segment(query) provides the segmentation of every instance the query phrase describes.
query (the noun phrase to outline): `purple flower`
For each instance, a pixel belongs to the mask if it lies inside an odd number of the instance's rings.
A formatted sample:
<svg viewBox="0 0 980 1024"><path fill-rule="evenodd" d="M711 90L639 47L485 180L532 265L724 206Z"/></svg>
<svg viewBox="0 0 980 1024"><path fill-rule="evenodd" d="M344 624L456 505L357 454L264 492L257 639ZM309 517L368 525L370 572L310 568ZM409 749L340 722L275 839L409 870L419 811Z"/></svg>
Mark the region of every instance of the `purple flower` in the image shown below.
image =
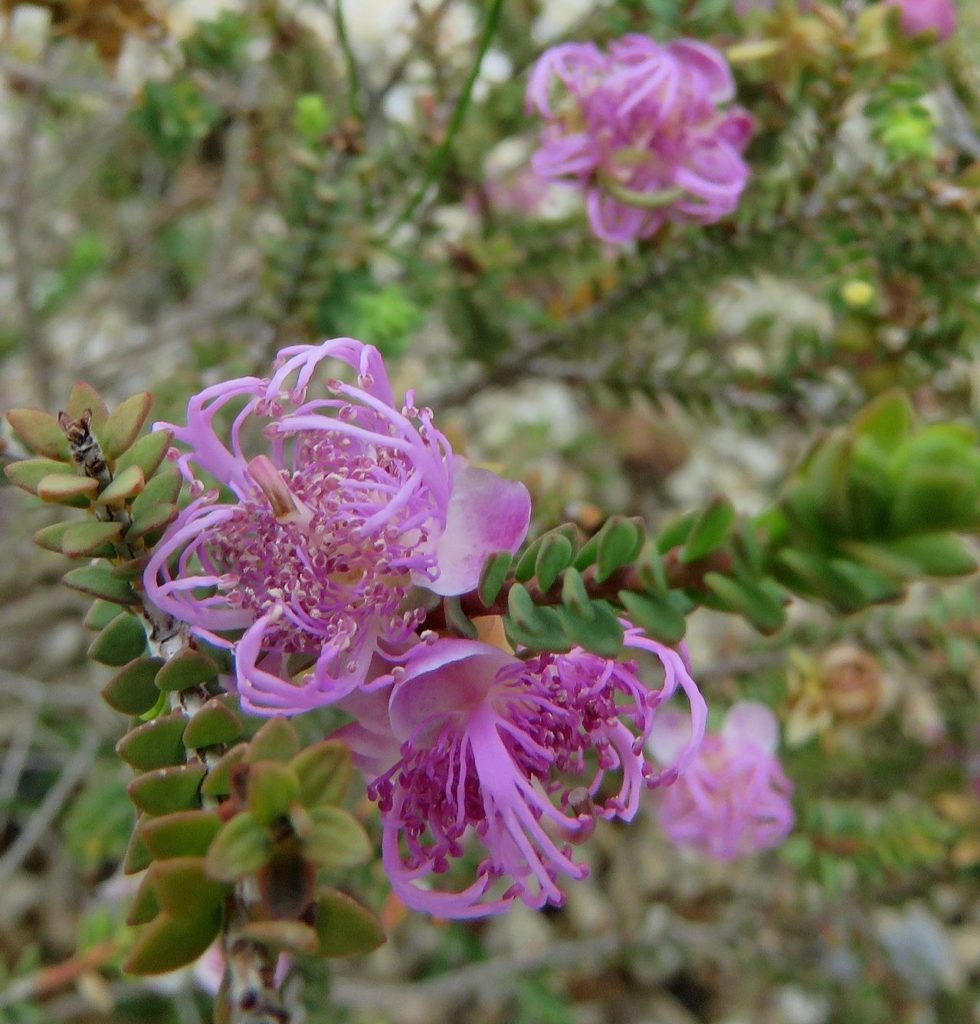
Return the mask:
<svg viewBox="0 0 980 1024"><path fill-rule="evenodd" d="M660 821L672 843L690 847L723 862L782 843L792 828L794 817L790 801L792 786L774 755L778 744L778 726L773 713L763 705L746 700L731 707L719 732L706 737L696 757L692 760L673 787L663 793L659 807ZM647 747L661 763L670 763L685 740L688 728L683 715L670 711L656 718Z"/></svg>
<svg viewBox="0 0 980 1024"><path fill-rule="evenodd" d="M247 711L290 714L335 701L365 683L373 654L399 654L412 644L424 613L406 608L406 598L417 585L441 595L458 595L476 586L485 557L498 550L515 551L527 532L531 502L524 486L468 465L433 426L431 409L415 407L412 392L396 407L380 353L373 347L343 337L315 346L294 346L279 353L271 379L242 378L211 386L189 400L186 426L164 424L187 449L177 460L198 495L167 531L148 564L144 581L149 599L209 641L234 649L238 692ZM325 379L323 396L307 396L314 373L331 360L355 370L357 384ZM264 438L268 452L249 457L244 448ZM228 490L203 492L202 472ZM224 441L214 420L222 413L231 421Z"/></svg>
<svg viewBox="0 0 980 1024"><path fill-rule="evenodd" d="M754 130L750 116L740 108L719 109L734 97L734 82L724 57L711 46L692 40L678 40L663 46L646 37L633 34L611 43L606 54L590 43L561 45L545 51L531 72L526 95L527 110L536 109L547 121L531 166L544 179L574 185L584 193L592 230L603 240L618 243L651 236L667 221L709 224L735 210L750 171L740 155Z"/></svg>
<svg viewBox="0 0 980 1024"><path fill-rule="evenodd" d="M902 30L909 35L916 35L934 30L942 40L952 35L956 26L956 8L952 0L884 0L888 5L900 8Z"/></svg>
<svg viewBox="0 0 980 1024"><path fill-rule="evenodd" d="M637 662L608 660L578 649L562 655L540 654L526 660L479 641L444 639L417 647L397 669L389 694L358 695L345 706L359 721L341 730L360 769L373 778L368 791L381 807L383 862L395 893L407 906L443 917L465 918L500 912L519 899L533 908L565 901L558 878L583 878L588 869L573 859L571 845L590 836L597 818L630 820L637 812L643 788L672 782L693 754L703 734L707 708L680 655L628 627L625 642L632 655L658 658L665 676L661 689L650 689L639 679ZM691 726L670 767L658 772L644 758L643 747L654 721L654 711L680 687L691 706ZM430 882L463 855L466 836L475 837L483 848L475 880L460 891L436 891ZM606 780L611 773L619 774L618 789Z"/></svg>

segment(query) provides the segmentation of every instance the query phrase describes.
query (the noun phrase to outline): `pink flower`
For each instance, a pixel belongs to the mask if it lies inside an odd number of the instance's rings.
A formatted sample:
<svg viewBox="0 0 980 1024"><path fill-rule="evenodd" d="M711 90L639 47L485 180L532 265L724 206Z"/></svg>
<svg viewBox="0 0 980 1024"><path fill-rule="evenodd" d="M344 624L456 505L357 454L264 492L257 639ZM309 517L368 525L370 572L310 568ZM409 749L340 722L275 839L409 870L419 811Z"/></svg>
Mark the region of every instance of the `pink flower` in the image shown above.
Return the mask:
<svg viewBox="0 0 980 1024"><path fill-rule="evenodd" d="M417 647L398 668L389 694L358 695L346 707L359 721L341 730L360 769L373 778L368 791L381 807L383 862L395 893L407 906L443 917L466 918L501 912L518 899L535 908L565 901L558 878L583 878L588 869L573 859L571 846L591 835L597 818L630 820L637 813L643 788L672 782L693 754L703 734L706 708L681 655L628 627L625 641L631 655L658 658L665 676L661 689L650 689L640 680L636 661L614 662L575 648L565 655L539 654L527 660L479 641L444 639ZM670 767L658 772L644 759L643 746L654 722L654 711L680 687L691 706L690 729ZM460 891L436 891L430 883L462 855L468 835L484 847L474 881ZM618 774L618 788L608 785L607 776Z"/></svg>
<svg viewBox="0 0 980 1024"><path fill-rule="evenodd" d="M934 30L942 40L952 35L956 26L956 8L952 0L884 0L887 4L900 8L902 30L909 35L917 35Z"/></svg>
<svg viewBox="0 0 980 1024"><path fill-rule="evenodd" d="M740 17L745 17L755 10L771 11L774 5L774 0L735 0L734 7L736 14Z"/></svg>
<svg viewBox="0 0 980 1024"><path fill-rule="evenodd" d="M771 711L762 704L746 701L732 706L719 732L706 737L698 753L672 787L663 794L659 807L661 824L672 843L692 847L717 860L726 861L782 843L792 828L794 817L790 801L792 786L774 755L778 745L778 725ZM647 747L661 763L670 763L683 743L689 727L681 714L669 711L655 720Z"/></svg>
<svg viewBox="0 0 980 1024"><path fill-rule="evenodd" d="M458 595L476 586L485 557L498 550L515 551L527 532L531 501L523 485L467 465L432 424L432 411L415 407L412 392L396 407L380 353L372 347L344 337L315 346L294 346L279 353L271 379L242 378L211 386L189 400L186 426L164 424L188 450L177 459L193 490L203 491L202 473L226 488L226 497L213 490L200 494L170 527L147 565L144 582L149 599L209 641L235 649L237 688L245 708L255 713L290 714L335 701L365 683L373 654L396 654L414 643L423 612L403 609L406 596L417 585L441 595ZM307 396L314 374L331 359L356 371L357 384L327 378L324 397ZM290 669L291 655L314 665L296 677ZM267 452L250 457L244 449L265 437ZM231 419L226 442L214 422L219 415Z"/></svg>
<svg viewBox="0 0 980 1024"><path fill-rule="evenodd" d="M619 243L651 236L668 221L710 224L735 210L750 173L741 156L754 128L750 116L740 108L719 109L734 97L734 82L724 57L716 49L694 40L678 40L664 46L635 33L612 43L605 54L592 44L563 44L545 51L531 72L526 95L527 110L536 109L547 121L531 166L543 179L571 184L584 192L592 230L603 240Z"/></svg>

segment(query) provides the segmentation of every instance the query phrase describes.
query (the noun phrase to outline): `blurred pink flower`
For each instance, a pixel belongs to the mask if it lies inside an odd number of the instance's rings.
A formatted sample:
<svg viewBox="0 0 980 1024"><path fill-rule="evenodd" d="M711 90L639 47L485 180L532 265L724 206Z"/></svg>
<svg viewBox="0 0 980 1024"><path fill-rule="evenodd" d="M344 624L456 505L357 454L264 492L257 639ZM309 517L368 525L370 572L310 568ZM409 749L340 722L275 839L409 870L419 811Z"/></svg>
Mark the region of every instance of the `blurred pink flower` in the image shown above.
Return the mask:
<svg viewBox="0 0 980 1024"><path fill-rule="evenodd" d="M934 30L942 40L952 35L956 27L956 8L952 0L884 0L888 5L900 8L902 30L909 35L915 35Z"/></svg>
<svg viewBox="0 0 980 1024"><path fill-rule="evenodd" d="M340 338L315 346L296 346L280 351L270 379L239 378L207 388L189 401L186 426L163 424L187 450L177 460L199 495L169 528L146 567L144 583L149 600L211 642L235 650L237 689L247 710L260 714L292 714L335 701L365 683L374 654L398 654L413 644L424 612L404 609L405 598L416 585L446 596L462 593L476 586L485 558L495 551L516 550L527 532L531 503L525 486L468 465L433 425L431 409L416 407L411 392L396 405L379 351L352 339ZM347 366L357 374L357 384L327 378L324 397L307 397L314 374L331 360ZM295 679L287 666L292 654L313 659L313 668ZM228 497L204 489L201 473L222 484ZM231 419L225 443L214 423L222 412ZM267 452L250 458L244 447L264 439Z"/></svg>
<svg viewBox="0 0 980 1024"><path fill-rule="evenodd" d="M734 7L736 14L740 17L744 17L754 10L760 10L771 11L774 5L774 0L735 0Z"/></svg>
<svg viewBox="0 0 980 1024"><path fill-rule="evenodd" d="M541 654L526 660L479 641L443 639L416 647L396 670L389 693L356 694L343 705L358 721L341 730L359 767L370 779L369 792L381 810L383 862L395 893L407 906L443 917L469 918L503 911L518 899L533 908L565 902L558 877L583 878L588 868L572 859L572 845L591 836L597 818L631 820L638 809L643 788L671 783L693 755L703 735L706 707L681 655L629 627L625 640L628 655L653 654L661 663L665 677L661 689L650 689L637 675L637 662L605 659L577 648L566 654ZM689 727L669 765L659 772L644 758L644 743L655 720L655 710L680 688L690 703ZM462 857L468 834L485 848L473 882L459 892L430 889L431 877L448 871L452 860ZM608 786L607 775L619 774L618 788Z"/></svg>
<svg viewBox="0 0 980 1024"><path fill-rule="evenodd" d="M724 56L712 47L694 40L678 40L663 46L644 36L633 34L611 43L606 54L590 43L560 45L545 51L531 72L526 95L527 110L536 110L547 120L531 165L543 179L572 185L584 192L592 230L603 240L618 243L651 236L668 221L710 224L736 209L750 171L740 155L754 130L751 117L739 107L720 108L735 96L734 82Z"/></svg>
<svg viewBox="0 0 980 1024"><path fill-rule="evenodd" d="M778 726L774 714L763 705L745 700L731 707L719 732L706 737L699 751L673 786L662 794L659 805L660 821L669 839L678 845L690 846L715 859L726 861L780 844L790 832L794 819L790 801L792 787L774 754L778 745ZM682 714L669 710L654 721L647 747L660 763L670 763L690 730Z"/></svg>

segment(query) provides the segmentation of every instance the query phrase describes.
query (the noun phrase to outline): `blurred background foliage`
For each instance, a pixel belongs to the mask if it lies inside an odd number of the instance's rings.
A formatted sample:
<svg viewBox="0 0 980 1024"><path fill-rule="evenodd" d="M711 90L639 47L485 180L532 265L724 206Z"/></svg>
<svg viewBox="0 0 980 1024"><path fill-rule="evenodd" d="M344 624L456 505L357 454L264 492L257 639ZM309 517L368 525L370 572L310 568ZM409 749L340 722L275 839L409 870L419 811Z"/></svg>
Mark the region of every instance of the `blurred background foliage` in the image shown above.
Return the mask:
<svg viewBox="0 0 980 1024"><path fill-rule="evenodd" d="M570 517L591 531L610 513L642 514L655 525L720 490L743 512L757 512L819 435L892 386L903 386L926 421L978 414L980 319L980 7L962 1L958 31L946 45L907 39L869 3L782 3L739 19L728 0L371 0L199 0L154 4L149 0L3 2L0 110L0 406L56 407L77 377L114 399L150 387L160 419L179 418L188 393L227 376L260 371L281 345L347 333L380 347L399 385L417 388L457 447L528 482L541 529ZM526 1024L921 1024L980 1021L980 632L975 583L914 587L905 603L843 618L795 605L785 632L764 642L741 622L702 610L690 621L689 646L709 704L749 697L773 706L784 724L784 764L796 784L797 830L782 850L723 867L668 848L650 813L632 827L599 829L590 881L571 889L566 910L453 926L408 915L388 899L377 865L359 879L391 930L389 944L371 957L310 977L307 1020L372 1024L461 1019ZM187 1024L210 1020L209 999L191 974L138 985L117 972L127 941L118 868L133 823L113 745L120 725L95 697L106 671L84 663L83 602L59 586L63 559L30 546L30 534L54 518L0 487L5 554L0 574L0 1020L16 1024L66 1020ZM737 215L705 229L668 229L636 248L613 249L593 239L574 195L539 185L527 170L537 128L522 110L526 70L545 46L565 39L605 41L629 31L701 38L727 50L758 131L747 154L754 172Z"/></svg>

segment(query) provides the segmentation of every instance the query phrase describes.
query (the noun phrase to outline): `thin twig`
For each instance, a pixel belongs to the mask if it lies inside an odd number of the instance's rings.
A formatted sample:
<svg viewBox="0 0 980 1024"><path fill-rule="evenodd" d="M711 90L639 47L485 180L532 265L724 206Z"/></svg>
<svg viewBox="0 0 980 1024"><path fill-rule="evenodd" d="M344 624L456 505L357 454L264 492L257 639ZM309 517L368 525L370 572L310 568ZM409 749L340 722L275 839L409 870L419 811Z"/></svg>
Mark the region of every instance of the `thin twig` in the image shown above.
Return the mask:
<svg viewBox="0 0 980 1024"><path fill-rule="evenodd" d="M0 1010L19 1003L32 1002L49 995L74 982L83 974L100 968L119 954L118 941L110 940L75 954L65 961L43 967L25 977L18 978L0 992Z"/></svg>
<svg viewBox="0 0 980 1024"><path fill-rule="evenodd" d="M361 81L356 58L353 52L347 29L343 8L343 0L333 0L332 11L335 28L344 58L348 79L348 104L350 113L353 118L357 119L361 117L360 104Z"/></svg>
<svg viewBox="0 0 980 1024"><path fill-rule="evenodd" d="M488 12L477 50L477 55L451 117L444 139L434 152L424 173L421 185L394 223L394 228L409 220L424 199L430 188L438 181L446 167L454 141L463 123L471 101L473 90L481 68L483 60L495 34L504 5L504 0L494 0Z"/></svg>

